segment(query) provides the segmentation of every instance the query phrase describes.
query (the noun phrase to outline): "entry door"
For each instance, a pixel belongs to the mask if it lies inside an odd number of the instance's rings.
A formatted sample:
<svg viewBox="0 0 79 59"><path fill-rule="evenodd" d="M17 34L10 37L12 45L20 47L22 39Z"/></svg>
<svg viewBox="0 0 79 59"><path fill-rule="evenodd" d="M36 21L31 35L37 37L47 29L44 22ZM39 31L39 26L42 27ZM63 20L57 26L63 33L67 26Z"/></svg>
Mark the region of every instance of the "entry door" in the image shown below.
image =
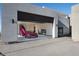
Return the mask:
<svg viewBox="0 0 79 59"><path fill-rule="evenodd" d="M59 27L58 30L58 37L62 37L63 35L63 27Z"/></svg>

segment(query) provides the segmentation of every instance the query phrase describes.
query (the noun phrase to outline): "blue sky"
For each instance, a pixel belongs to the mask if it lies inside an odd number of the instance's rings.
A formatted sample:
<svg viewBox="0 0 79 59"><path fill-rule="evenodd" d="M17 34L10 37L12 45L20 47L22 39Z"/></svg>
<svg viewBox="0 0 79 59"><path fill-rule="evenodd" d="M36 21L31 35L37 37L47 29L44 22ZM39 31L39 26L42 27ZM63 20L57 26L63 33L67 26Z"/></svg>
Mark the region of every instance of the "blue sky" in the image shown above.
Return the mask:
<svg viewBox="0 0 79 59"><path fill-rule="evenodd" d="M61 12L65 13L66 14L70 14L71 12L71 7L77 3L36 3L33 5L41 6L39 7L45 6L47 8L53 9L58 11Z"/></svg>
<svg viewBox="0 0 79 59"><path fill-rule="evenodd" d="M70 14L71 8L71 6L75 5L77 3L33 3L33 4L41 7L44 6L47 8L48 8L56 10L60 12L62 12L66 14ZM2 4L0 4L0 33L1 31L1 16L2 8Z"/></svg>

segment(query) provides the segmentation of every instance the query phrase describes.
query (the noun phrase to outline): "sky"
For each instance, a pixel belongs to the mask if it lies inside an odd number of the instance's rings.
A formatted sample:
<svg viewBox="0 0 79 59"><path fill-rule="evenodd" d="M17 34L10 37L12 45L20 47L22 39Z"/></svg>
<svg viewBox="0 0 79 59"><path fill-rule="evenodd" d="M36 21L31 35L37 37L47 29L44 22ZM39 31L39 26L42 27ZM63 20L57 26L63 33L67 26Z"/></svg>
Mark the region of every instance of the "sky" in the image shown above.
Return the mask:
<svg viewBox="0 0 79 59"><path fill-rule="evenodd" d="M50 9L53 9L66 14L69 15L71 12L71 7L77 3L34 3L32 4L40 7L42 7L43 6ZM2 9L2 4L0 4L0 31L1 33L1 28L2 24L1 26L1 22L2 18L1 20L2 13L1 15Z"/></svg>
<svg viewBox="0 0 79 59"><path fill-rule="evenodd" d="M43 6L50 9L53 9L66 14L69 15L71 12L71 7L77 3L35 3L34 5L42 7Z"/></svg>

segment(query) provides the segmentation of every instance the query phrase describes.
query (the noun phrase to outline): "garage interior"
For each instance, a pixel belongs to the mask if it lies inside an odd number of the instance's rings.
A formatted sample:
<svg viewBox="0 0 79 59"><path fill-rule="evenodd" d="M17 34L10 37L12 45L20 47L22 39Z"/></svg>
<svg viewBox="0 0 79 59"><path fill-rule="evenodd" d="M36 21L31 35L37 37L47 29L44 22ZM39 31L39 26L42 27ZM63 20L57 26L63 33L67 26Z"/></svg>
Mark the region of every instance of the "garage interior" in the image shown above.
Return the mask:
<svg viewBox="0 0 79 59"><path fill-rule="evenodd" d="M21 40L25 41L26 39L26 41L29 40L36 40L41 38L42 39L52 38L52 31L53 25L54 17L50 17L36 14L26 12L20 11L17 12L18 26L18 39ZM21 25L25 28L26 32L31 32L29 33L27 34L31 34L30 33L34 34L36 33L38 35L33 37L32 36L28 37L27 35L25 36L21 35L20 32L21 32L20 29L20 25Z"/></svg>

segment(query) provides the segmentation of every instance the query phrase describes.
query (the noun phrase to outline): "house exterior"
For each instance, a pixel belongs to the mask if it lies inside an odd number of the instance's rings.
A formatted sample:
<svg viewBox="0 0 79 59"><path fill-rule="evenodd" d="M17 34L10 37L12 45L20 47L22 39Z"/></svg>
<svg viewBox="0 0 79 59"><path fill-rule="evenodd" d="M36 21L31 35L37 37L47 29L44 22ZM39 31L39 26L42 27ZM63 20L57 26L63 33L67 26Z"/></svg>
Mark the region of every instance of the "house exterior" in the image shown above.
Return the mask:
<svg viewBox="0 0 79 59"><path fill-rule="evenodd" d="M18 36L18 29L17 31L18 27L18 23L17 25L18 20L17 17L18 17L17 12L20 11L26 12L39 15L50 17L55 18L51 20L53 20L52 24L53 25L49 24L47 30L48 35L51 35L53 39L54 38L57 38L59 34L60 35L65 35L69 34L69 27L70 23L69 22L68 15L62 14L64 13L57 12L57 11L46 8L42 8L31 4L27 4L21 3L22 4L12 3L14 4L8 3L10 4L3 4L2 19L2 38L3 42L7 42L18 41L17 34ZM13 23L13 19L14 21L16 23Z"/></svg>

